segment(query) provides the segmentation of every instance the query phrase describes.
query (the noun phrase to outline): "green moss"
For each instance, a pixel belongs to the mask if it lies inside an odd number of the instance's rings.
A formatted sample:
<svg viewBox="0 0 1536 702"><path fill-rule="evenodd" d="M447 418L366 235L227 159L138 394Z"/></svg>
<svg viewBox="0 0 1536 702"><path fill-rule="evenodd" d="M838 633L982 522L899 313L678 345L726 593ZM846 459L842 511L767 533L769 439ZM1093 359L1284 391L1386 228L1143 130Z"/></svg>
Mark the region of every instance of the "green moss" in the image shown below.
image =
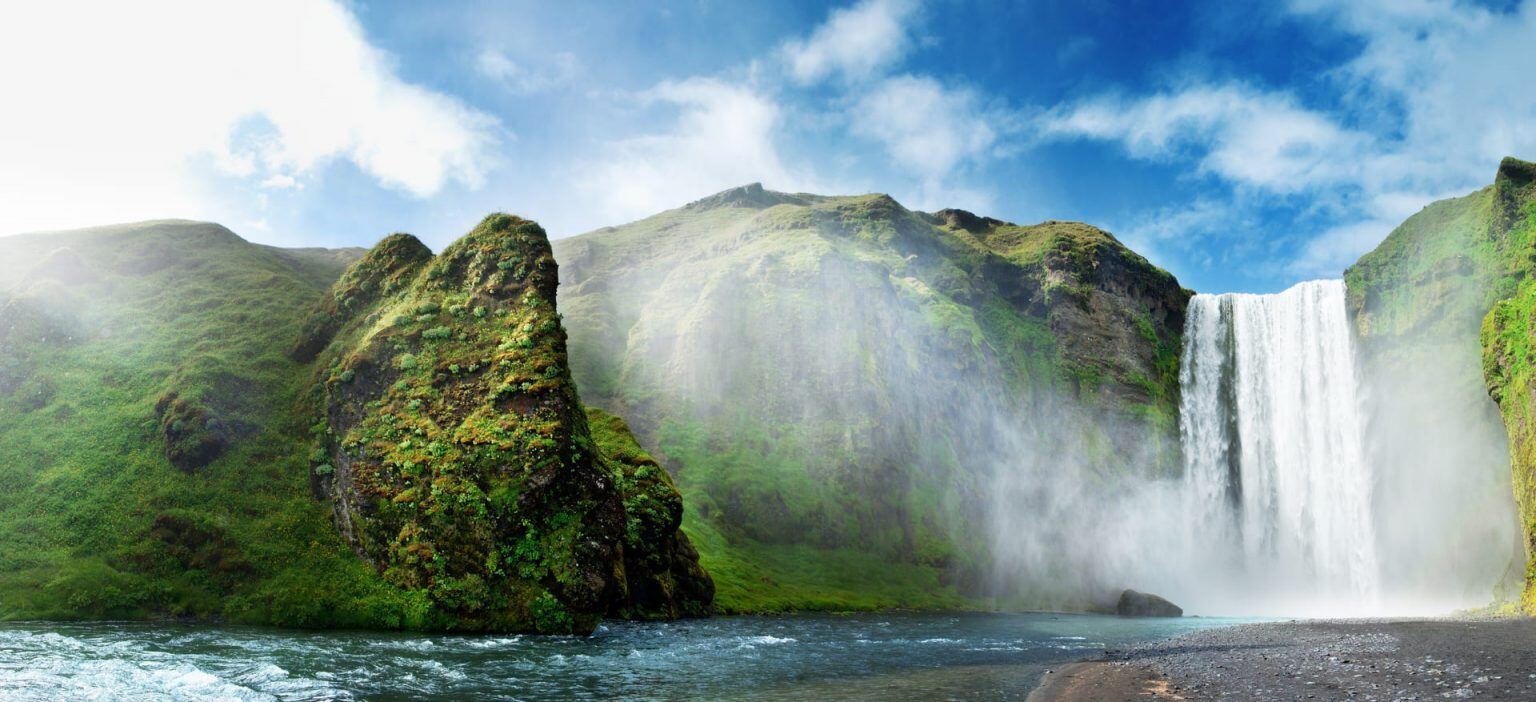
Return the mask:
<svg viewBox="0 0 1536 702"><path fill-rule="evenodd" d="M1536 279L1525 278L1510 297L1496 303L1481 322L1482 371L1490 396L1498 402L1510 440L1512 482L1520 519L1526 556L1525 588L1521 606L1527 614L1536 615L1536 420L1536 397L1531 392L1536 379ZM1520 266L1530 266L1536 233L1536 186L1532 186L1536 165L1506 160L1494 189L1502 199L1493 216L1494 231L1505 250L1506 271L1512 272L1510 278L1519 278ZM1494 288L1502 293L1504 286Z"/></svg>
<svg viewBox="0 0 1536 702"><path fill-rule="evenodd" d="M325 384L329 442L325 463L336 475L314 474L333 495L356 548L376 564L387 583L424 595L441 617L462 628L589 632L613 602L627 603L624 556L642 559L655 549L674 550L672 534L627 534L626 524L644 524L667 494L682 508L669 482L660 481L623 493L638 482L597 449L567 369L564 332L554 305L556 270L544 233L535 223L496 213L422 267L417 278L351 313L320 365L342 364L357 374L351 382Z"/></svg>

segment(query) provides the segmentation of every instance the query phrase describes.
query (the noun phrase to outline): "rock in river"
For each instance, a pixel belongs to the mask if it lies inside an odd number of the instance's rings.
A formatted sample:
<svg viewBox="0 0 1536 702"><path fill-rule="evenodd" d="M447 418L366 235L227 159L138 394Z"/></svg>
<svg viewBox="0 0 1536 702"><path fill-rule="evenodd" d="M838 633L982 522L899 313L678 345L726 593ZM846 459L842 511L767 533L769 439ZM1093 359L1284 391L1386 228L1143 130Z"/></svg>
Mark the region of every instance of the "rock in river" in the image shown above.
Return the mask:
<svg viewBox="0 0 1536 702"><path fill-rule="evenodd" d="M1122 592L1116 607L1116 614L1122 616L1153 617L1180 617L1184 614L1182 608L1157 595L1127 589Z"/></svg>

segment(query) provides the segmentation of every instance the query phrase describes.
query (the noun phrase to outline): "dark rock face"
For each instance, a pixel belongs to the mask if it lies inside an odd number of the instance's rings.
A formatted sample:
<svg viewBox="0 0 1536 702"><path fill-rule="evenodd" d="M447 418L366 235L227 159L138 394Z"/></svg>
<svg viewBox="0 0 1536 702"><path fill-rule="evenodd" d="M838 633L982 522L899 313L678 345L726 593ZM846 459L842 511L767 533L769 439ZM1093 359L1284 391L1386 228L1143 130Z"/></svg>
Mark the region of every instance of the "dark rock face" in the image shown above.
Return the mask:
<svg viewBox="0 0 1536 702"><path fill-rule="evenodd" d="M1122 592L1116 606L1116 614L1120 616L1135 617L1183 617L1183 611L1180 607L1157 595L1127 589Z"/></svg>
<svg viewBox="0 0 1536 702"><path fill-rule="evenodd" d="M624 545L624 560L628 596L613 603L610 615L630 619L670 619L703 616L713 613L714 582L698 563L698 554L680 528L683 515L683 502L666 470L641 448L623 418L590 407L587 411L593 436L603 454L610 462L618 481L627 517Z"/></svg>
<svg viewBox="0 0 1536 702"><path fill-rule="evenodd" d="M1051 221L1026 227L996 226L982 239L1008 261L1008 267L994 266L988 269L1010 302L1030 315L1044 318L1058 343L1062 372L1070 378L1073 393L1091 413L1084 422L1108 427L1118 455L1128 457L1132 464L1151 465L1164 474L1179 471L1181 456L1177 440L1179 390L1178 371L1186 309L1192 292L1181 287L1174 277L1124 246L1108 232L1082 223ZM1150 432L1118 430L1143 422Z"/></svg>
<svg viewBox="0 0 1536 702"><path fill-rule="evenodd" d="M402 588L424 592L450 629L590 632L608 610L626 611L630 601L626 564L645 561L654 548L666 574L699 566L672 562L680 533L625 538L637 522L644 533L645 516L626 514L625 476L596 446L567 368L564 330L555 309L556 268L543 230L530 221L497 213L434 259L414 237L393 235L344 275L333 297L313 317L295 353L320 355L327 431L312 468L320 493L333 499L338 530L386 580ZM708 612L708 597L699 603L666 577L668 586L643 609L666 616ZM681 501L669 484L648 502Z"/></svg>

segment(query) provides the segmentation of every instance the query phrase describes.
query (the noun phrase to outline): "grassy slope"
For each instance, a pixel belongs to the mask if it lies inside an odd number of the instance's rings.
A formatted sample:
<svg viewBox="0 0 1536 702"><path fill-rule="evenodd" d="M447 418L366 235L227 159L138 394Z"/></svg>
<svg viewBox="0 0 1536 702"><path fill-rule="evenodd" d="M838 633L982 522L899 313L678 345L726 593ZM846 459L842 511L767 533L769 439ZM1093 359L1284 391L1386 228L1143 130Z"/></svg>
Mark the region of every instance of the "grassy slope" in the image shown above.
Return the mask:
<svg viewBox="0 0 1536 702"><path fill-rule="evenodd" d="M11 318L3 353L21 387L0 406L0 479L10 488L0 495L0 617L135 617L158 613L292 625L407 626L420 602L379 582L342 542L331 526L328 507L309 498L306 433L294 401L307 376L282 354L302 319L348 256L330 263L317 256L287 255L246 243L220 226L185 222L157 222L1 240L10 261L51 261L57 271L25 277L12 269L6 281L21 312ZM238 438L223 456L190 474L170 466L163 451L156 402L171 390L211 407ZM72 338L36 336L38 318L72 330ZM48 256L61 246L76 254Z"/></svg>
<svg viewBox="0 0 1536 702"><path fill-rule="evenodd" d="M0 239L0 457L0 475L12 489L0 496L0 618L129 618L177 616L308 627L569 629L575 622L547 595L530 607L466 606L474 594L481 567L500 570L483 552L421 572L411 554L434 549L441 555L473 551L485 526L486 493L518 509L497 519L503 527L536 518L514 492L491 490L481 468L503 476L509 463L527 467L525 478L559 494L570 482L533 474L585 449L591 474L614 508L606 568L624 579L583 602L586 629L611 606L613 616L666 619L708 613L712 590L693 550L677 533L681 500L654 460L634 445L622 420L603 414L598 437L586 437L587 418L566 375L563 336L553 305L554 275L542 229L511 217L495 216L485 226L522 222L517 235L479 232L453 246L408 290L433 256L409 235L391 236L368 260L413 255L398 275L355 266L336 291L331 286L364 250L280 249L250 244L217 224L165 221ZM422 462L433 466L432 484L401 485L426 497L392 503L391 512L423 526L385 576L357 557L336 531L330 501L315 498L333 472L331 457L314 450L326 438L316 375L347 388L354 369L332 368L356 340L381 316L409 318L389 330L401 349L411 344L422 371L369 406L419 420L420 398L439 399L437 384L449 375L456 399L442 408L442 420L479 408L451 440L431 435L414 445L389 432L371 452L397 463ZM554 589L585 578L545 575L562 554L591 542L561 538L558 528L541 521L522 538L491 539L518 558L507 566ZM529 396L543 391L577 413L553 423L546 414L493 411L468 385L483 375ZM497 281L523 269L490 256L528 260L547 283L513 301L498 300ZM523 492L547 509L571 502L569 496ZM454 449L444 456L422 454L439 439ZM312 362L338 332L337 350ZM595 453L594 440L621 453Z"/></svg>
<svg viewBox="0 0 1536 702"><path fill-rule="evenodd" d="M967 444L992 440L989 426L955 427L978 417L969 400L921 404L932 396L986 395L985 403L1036 401L1070 393L1166 433L1176 404L1176 335L1155 329L1148 313L1120 325L1154 334L1158 369L1134 375L1113 359L1060 348L1048 300L1024 301L1026 288L1066 301L1087 293L1084 276L1045 275L1043 261L1074 260L1090 271L1105 248L1120 252L1126 263L1178 293L1173 280L1092 227L1054 223L1032 227L908 212L883 195L832 198L742 190L619 228L554 242L562 267L561 307L572 336L572 368L585 399L624 413L674 471L688 504L684 524L718 586L717 604L726 611L983 606L962 594L956 571L978 572L981 534L967 532L967 509L984 498L966 461ZM1108 438L1100 436L1102 466L1112 474L1118 462Z"/></svg>

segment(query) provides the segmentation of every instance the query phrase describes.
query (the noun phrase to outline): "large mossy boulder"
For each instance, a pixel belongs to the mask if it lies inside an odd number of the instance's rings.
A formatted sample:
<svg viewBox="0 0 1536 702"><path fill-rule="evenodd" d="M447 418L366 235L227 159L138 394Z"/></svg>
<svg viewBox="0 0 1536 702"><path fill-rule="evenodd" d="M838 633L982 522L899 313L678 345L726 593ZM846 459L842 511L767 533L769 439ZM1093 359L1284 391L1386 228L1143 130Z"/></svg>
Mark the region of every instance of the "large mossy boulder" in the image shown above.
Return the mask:
<svg viewBox="0 0 1536 702"><path fill-rule="evenodd" d="M648 563L647 549L663 550L659 571L636 582L649 583L698 564L675 564L679 535L670 512L655 541L627 538L635 523L644 534L650 517L627 512L624 486L637 481L597 448L568 370L565 334L555 307L557 272L545 233L536 223L496 213L433 259L408 235L394 235L355 264L313 319L294 355L318 354L325 408L313 470L317 491L333 500L338 529L392 585L424 592L452 629L590 632L607 612L631 610L627 563ZM669 616L708 613L708 593L667 583L659 596L647 589L642 610ZM650 496L636 505L681 501L668 482L663 489L639 488Z"/></svg>

